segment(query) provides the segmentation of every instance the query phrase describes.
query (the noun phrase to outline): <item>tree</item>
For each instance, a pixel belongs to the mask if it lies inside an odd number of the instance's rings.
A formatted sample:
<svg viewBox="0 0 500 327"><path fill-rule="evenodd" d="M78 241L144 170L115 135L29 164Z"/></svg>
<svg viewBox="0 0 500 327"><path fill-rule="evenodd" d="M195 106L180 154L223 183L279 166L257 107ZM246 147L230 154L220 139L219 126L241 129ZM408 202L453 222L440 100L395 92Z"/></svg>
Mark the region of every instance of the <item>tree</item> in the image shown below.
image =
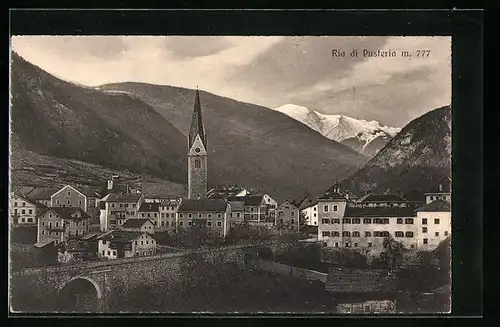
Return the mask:
<svg viewBox="0 0 500 327"><path fill-rule="evenodd" d="M301 231L305 230L307 226L306 223L306 216L305 212L301 211L299 214L299 230Z"/></svg>
<svg viewBox="0 0 500 327"><path fill-rule="evenodd" d="M387 257L389 266L392 268L390 269L395 269L399 267L403 261L404 249L402 242L395 241L390 235L384 239L383 244L383 245L386 250Z"/></svg>

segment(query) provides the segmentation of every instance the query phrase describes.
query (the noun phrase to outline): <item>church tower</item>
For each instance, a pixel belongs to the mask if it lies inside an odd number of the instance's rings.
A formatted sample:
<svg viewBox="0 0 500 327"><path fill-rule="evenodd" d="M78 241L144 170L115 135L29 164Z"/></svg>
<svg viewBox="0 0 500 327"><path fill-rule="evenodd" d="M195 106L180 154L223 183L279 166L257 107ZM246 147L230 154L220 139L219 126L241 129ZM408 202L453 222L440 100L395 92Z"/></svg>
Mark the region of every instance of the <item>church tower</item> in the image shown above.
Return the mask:
<svg viewBox="0 0 500 327"><path fill-rule="evenodd" d="M207 137L203 125L200 100L198 90L196 90L194 109L188 140L188 198L193 199L206 198L207 188Z"/></svg>

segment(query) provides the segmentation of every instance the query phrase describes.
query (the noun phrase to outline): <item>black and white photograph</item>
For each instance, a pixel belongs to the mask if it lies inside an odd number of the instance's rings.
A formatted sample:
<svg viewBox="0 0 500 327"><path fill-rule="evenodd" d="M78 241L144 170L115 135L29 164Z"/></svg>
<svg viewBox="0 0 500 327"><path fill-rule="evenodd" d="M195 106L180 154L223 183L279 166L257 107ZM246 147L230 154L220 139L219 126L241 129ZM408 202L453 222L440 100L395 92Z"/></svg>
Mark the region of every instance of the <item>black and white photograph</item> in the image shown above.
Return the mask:
<svg viewBox="0 0 500 327"><path fill-rule="evenodd" d="M348 315L449 314L452 301L451 245L452 223L452 36L342 36L78 35L12 35L10 41L10 122L9 227L10 311L20 313L162 314L177 313L307 313Z"/></svg>

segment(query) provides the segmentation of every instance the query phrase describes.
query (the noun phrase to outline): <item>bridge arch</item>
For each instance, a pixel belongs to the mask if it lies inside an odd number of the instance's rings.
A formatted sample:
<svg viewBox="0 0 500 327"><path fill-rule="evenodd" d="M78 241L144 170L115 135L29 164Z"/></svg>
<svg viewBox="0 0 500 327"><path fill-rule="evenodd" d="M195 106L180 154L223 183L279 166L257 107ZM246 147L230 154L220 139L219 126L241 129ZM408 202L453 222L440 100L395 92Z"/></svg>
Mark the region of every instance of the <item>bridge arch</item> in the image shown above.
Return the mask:
<svg viewBox="0 0 500 327"><path fill-rule="evenodd" d="M93 286L96 292L97 296L98 299L102 299L102 292L97 282L91 278L84 276L75 276L61 284L58 289L58 292L61 292L65 287L69 285L73 282L79 280L87 281L91 283Z"/></svg>

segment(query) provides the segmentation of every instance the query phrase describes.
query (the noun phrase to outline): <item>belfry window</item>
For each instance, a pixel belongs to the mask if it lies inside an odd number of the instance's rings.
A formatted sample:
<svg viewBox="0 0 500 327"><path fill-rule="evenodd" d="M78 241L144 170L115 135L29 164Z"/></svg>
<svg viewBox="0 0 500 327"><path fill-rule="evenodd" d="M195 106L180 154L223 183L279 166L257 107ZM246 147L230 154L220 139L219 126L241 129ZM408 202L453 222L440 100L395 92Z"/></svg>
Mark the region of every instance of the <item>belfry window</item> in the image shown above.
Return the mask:
<svg viewBox="0 0 500 327"><path fill-rule="evenodd" d="M199 159L196 159L195 162L195 168L201 168L201 163Z"/></svg>

